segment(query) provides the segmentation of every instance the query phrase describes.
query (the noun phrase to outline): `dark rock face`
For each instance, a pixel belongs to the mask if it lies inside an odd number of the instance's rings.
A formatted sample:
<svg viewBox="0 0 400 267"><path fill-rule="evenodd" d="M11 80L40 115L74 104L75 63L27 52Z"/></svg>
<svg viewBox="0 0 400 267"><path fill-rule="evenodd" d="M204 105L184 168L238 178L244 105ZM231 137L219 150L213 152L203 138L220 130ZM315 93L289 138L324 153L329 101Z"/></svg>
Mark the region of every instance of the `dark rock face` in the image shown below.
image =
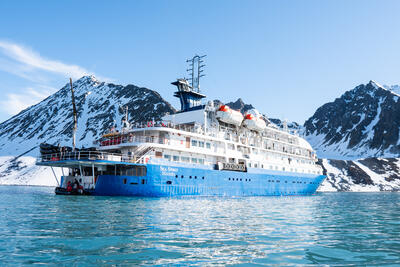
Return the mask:
<svg viewBox="0 0 400 267"><path fill-rule="evenodd" d="M329 163L333 166L346 172L352 179L355 184L373 185L374 183L370 176L359 167L353 162L352 161L336 160L330 160Z"/></svg>
<svg viewBox="0 0 400 267"><path fill-rule="evenodd" d="M319 160L318 163L322 166L324 173L327 177L323 184L327 185L337 191L363 191L363 188L369 188L365 191L400 191L400 160L397 158L368 158L356 161L348 160Z"/></svg>
<svg viewBox="0 0 400 267"><path fill-rule="evenodd" d="M304 127L304 133L307 139L313 145L318 145L317 151L327 149L334 150L338 147L338 156L347 154L356 157L374 156L383 156L388 155L395 156L400 155L399 130L400 128L400 103L399 96L372 81L367 84L358 86L352 90L348 91L334 101L326 104L317 109L314 115L305 122ZM322 143L314 144L313 141L316 135L322 138Z"/></svg>
<svg viewBox="0 0 400 267"><path fill-rule="evenodd" d="M175 109L156 92L149 89L130 85L125 86L97 81L93 76L85 76L73 83L78 116L77 145L91 145L94 140L106 132L115 124L120 125L125 112L123 108L128 107L130 123L144 122L152 120L158 120L167 113L175 113ZM54 94L37 104L26 109L4 122L0 124L0 155L16 155L33 148L43 141L55 144L59 143L63 144L71 142L73 122L70 86L67 84Z"/></svg>
<svg viewBox="0 0 400 267"><path fill-rule="evenodd" d="M241 98L238 99L238 100L234 102L230 102L225 105L227 105L231 108L237 110L238 110L243 114L244 114L249 110L254 109L254 107L250 104L245 104Z"/></svg>

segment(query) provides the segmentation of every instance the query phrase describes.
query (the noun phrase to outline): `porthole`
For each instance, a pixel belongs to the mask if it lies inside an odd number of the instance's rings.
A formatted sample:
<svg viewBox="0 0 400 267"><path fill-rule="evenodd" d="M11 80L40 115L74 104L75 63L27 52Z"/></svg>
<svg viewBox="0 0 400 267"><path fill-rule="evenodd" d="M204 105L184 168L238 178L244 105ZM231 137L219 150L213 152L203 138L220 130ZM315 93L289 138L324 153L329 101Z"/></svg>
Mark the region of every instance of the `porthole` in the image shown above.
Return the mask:
<svg viewBox="0 0 400 267"><path fill-rule="evenodd" d="M172 184L172 181L167 181L166 184Z"/></svg>
<svg viewBox="0 0 400 267"><path fill-rule="evenodd" d="M242 181L242 178L240 178L240 181Z"/></svg>
<svg viewBox="0 0 400 267"><path fill-rule="evenodd" d="M231 179L232 178L228 178L229 182Z"/></svg>
<svg viewBox="0 0 400 267"><path fill-rule="evenodd" d="M189 176L190 179L192 179L192 176Z"/></svg>
<svg viewBox="0 0 400 267"><path fill-rule="evenodd" d="M204 176L202 178L204 181Z"/></svg>
<svg viewBox="0 0 400 267"><path fill-rule="evenodd" d="M197 176L193 177L196 179L197 179Z"/></svg>
<svg viewBox="0 0 400 267"><path fill-rule="evenodd" d="M184 178L183 174L182 176L181 174L181 178Z"/></svg>
<svg viewBox="0 0 400 267"><path fill-rule="evenodd" d="M175 178L178 178L178 175L175 175Z"/></svg>

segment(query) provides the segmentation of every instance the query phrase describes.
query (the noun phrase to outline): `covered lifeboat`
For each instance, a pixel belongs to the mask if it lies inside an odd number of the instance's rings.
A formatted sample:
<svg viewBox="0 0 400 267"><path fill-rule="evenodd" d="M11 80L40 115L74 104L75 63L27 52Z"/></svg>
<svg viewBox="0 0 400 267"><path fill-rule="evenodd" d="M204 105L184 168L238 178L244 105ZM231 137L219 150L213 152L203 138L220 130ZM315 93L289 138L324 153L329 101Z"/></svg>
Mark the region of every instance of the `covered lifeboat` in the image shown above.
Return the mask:
<svg viewBox="0 0 400 267"><path fill-rule="evenodd" d="M231 109L230 107L226 105L222 105L217 111L216 114L216 118L221 121L226 123L231 124L238 126L240 126L243 120L243 116L241 113L241 112Z"/></svg>
<svg viewBox="0 0 400 267"><path fill-rule="evenodd" d="M263 131L266 127L266 123L262 117L262 115L256 110L249 110L246 114L243 123L244 126L251 130L258 131L258 132Z"/></svg>

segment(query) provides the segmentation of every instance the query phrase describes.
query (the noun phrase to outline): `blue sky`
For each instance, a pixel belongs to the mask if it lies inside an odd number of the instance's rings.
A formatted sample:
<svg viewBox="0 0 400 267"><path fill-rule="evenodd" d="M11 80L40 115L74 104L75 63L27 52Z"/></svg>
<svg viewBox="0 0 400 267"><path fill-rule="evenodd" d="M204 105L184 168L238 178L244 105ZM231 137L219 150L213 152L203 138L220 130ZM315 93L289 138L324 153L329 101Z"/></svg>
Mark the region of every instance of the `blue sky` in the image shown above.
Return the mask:
<svg viewBox="0 0 400 267"><path fill-rule="evenodd" d="M170 1L0 1L0 93L0 121L5 120L25 107L35 103L57 90L67 83L69 77L77 78L85 74L93 74L101 80L108 80L120 84L134 84L156 90L177 108L179 102L172 97L174 89L170 82L179 77L186 76L186 59L196 54L207 54L205 74L200 86L208 98L231 101L241 97L246 103L250 103L268 116L303 122L321 105L338 97L345 91L372 79L382 84L400 84L400 1L284 1Z"/></svg>

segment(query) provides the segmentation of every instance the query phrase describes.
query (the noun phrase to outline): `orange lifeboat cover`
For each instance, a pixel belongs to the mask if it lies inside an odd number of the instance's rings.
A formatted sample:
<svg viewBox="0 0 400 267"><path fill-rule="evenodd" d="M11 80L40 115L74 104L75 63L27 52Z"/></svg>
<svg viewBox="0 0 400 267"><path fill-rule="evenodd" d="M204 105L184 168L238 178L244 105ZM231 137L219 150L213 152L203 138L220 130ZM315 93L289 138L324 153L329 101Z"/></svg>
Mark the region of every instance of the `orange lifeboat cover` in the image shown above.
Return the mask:
<svg viewBox="0 0 400 267"><path fill-rule="evenodd" d="M251 114L246 114L245 119L249 120L253 120L254 118L255 117Z"/></svg>
<svg viewBox="0 0 400 267"><path fill-rule="evenodd" d="M231 109L226 105L222 105L219 109L219 111L222 111L227 112Z"/></svg>

